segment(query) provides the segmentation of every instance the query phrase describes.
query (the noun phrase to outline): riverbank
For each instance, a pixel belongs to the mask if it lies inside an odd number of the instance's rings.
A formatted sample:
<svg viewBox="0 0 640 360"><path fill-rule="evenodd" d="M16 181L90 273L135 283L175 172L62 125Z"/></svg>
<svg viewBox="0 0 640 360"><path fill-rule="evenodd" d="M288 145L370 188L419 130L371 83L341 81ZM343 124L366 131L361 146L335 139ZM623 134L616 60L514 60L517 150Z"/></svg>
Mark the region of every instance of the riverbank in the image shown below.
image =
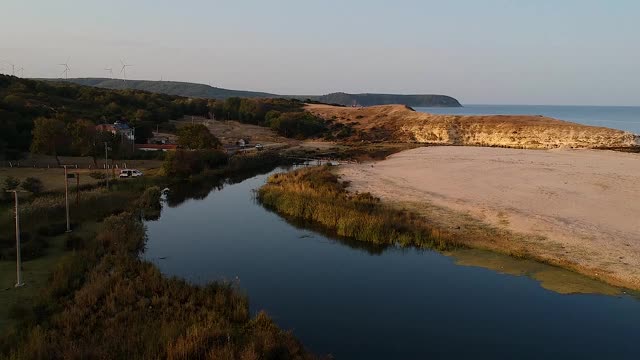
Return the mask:
<svg viewBox="0 0 640 360"><path fill-rule="evenodd" d="M72 205L72 213L78 224L73 233L43 240L49 244L41 258L22 262L26 275L33 275L36 266L38 278L25 278L27 285L21 288L6 287L0 299L3 303L3 330L0 336L0 357L20 359L41 358L171 358L176 359L271 358L307 359L312 358L290 332L279 329L265 313L250 315L248 298L234 284L218 283L196 286L185 281L164 277L153 264L138 258L146 243L146 230L140 217L156 219L161 209L159 186L169 184L170 179L160 176L115 182L110 191L103 189L90 190L95 197L82 192L79 205ZM58 222L64 211L59 205L58 197L53 194L44 201L37 197L24 205L25 231L37 232L50 222ZM264 167L280 160L264 153L256 157L244 156L229 160L224 167L209 170L191 180L200 182L238 176L241 172ZM8 209L3 215L3 220L10 217ZM1 278L8 282L13 283L11 277Z"/></svg>
<svg viewBox="0 0 640 360"><path fill-rule="evenodd" d="M636 218L640 210L640 156L606 151L576 150L543 151L469 147L430 147L410 150L393 155L386 160L371 164L348 165L341 167L338 172L353 192L369 192L386 203L418 213L429 221L458 234L466 245L534 259L567 268L618 286L640 289L640 226Z"/></svg>

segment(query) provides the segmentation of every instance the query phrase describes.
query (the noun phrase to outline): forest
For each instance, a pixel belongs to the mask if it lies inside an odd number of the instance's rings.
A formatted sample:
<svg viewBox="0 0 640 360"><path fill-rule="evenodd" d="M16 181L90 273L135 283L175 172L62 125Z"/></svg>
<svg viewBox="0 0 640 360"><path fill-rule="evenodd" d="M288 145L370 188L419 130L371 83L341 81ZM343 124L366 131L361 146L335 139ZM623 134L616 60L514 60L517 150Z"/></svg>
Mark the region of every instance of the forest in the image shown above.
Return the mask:
<svg viewBox="0 0 640 360"><path fill-rule="evenodd" d="M29 152L51 155L94 156L100 151L103 143L108 142L116 149L119 141L111 133L96 133L95 125L122 122L135 129L136 143L145 143L155 129L165 132L176 132L175 126L169 120L178 120L188 115L220 120L233 120L272 128L280 134L287 137L304 138L320 135L327 130L324 121L304 111L302 101L291 99L251 99L234 97L223 100L192 98L146 92L137 90L110 90L67 83L24 79L12 76L0 75L0 159L19 159Z"/></svg>

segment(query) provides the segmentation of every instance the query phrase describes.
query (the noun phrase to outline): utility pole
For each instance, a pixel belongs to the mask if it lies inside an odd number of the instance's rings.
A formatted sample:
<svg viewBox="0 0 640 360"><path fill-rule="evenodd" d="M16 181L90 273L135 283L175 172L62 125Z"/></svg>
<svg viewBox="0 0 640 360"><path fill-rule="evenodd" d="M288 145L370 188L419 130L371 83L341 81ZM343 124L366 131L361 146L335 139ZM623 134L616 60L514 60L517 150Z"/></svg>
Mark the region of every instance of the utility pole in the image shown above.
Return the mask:
<svg viewBox="0 0 640 360"><path fill-rule="evenodd" d="M19 216L19 207L18 192L27 192L15 189L13 190L7 190L7 192L14 192L15 210L15 222L16 244L16 271L17 281L14 287L21 287L25 285L22 278L21 259L20 229Z"/></svg>
<svg viewBox="0 0 640 360"><path fill-rule="evenodd" d="M75 173L76 177L76 206L79 206L79 181L80 173L77 172Z"/></svg>
<svg viewBox="0 0 640 360"><path fill-rule="evenodd" d="M66 220L67 228L66 232L69 233L71 232L70 223L69 201L68 196L68 177L67 166L70 166L68 165L63 165L64 169L65 185L65 193L66 213Z"/></svg>
<svg viewBox="0 0 640 360"><path fill-rule="evenodd" d="M108 143L106 142L104 142L105 148L105 167L106 177L106 181L107 191L109 188L109 180L108 161Z"/></svg>

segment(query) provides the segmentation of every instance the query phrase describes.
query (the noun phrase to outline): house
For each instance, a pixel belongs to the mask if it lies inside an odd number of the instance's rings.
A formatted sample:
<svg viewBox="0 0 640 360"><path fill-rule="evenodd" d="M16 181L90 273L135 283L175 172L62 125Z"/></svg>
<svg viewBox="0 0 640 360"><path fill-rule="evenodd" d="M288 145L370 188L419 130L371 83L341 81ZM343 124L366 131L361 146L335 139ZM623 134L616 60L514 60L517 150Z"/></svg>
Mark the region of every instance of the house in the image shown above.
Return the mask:
<svg viewBox="0 0 640 360"><path fill-rule="evenodd" d="M115 135L119 135L131 141L135 141L135 129L129 128L128 124L118 121L117 121L112 124L101 124L96 126L96 131L109 132Z"/></svg>

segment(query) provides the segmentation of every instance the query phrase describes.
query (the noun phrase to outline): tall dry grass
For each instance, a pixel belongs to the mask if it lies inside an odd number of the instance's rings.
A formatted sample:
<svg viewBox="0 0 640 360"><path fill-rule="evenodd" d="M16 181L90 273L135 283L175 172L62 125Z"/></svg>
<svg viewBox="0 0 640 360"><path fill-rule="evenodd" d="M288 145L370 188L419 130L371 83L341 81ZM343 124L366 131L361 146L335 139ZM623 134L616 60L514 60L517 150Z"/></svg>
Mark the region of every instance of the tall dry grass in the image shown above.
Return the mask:
<svg viewBox="0 0 640 360"><path fill-rule="evenodd" d="M427 248L445 249L459 245L454 236L438 228L430 226L413 214L383 205L380 200L367 193L350 193L345 190L345 184L341 183L336 175L331 172L328 166L303 169L287 173L273 175L258 192L258 199L264 205L285 216L313 222L335 231L337 235L378 244L389 244Z"/></svg>

